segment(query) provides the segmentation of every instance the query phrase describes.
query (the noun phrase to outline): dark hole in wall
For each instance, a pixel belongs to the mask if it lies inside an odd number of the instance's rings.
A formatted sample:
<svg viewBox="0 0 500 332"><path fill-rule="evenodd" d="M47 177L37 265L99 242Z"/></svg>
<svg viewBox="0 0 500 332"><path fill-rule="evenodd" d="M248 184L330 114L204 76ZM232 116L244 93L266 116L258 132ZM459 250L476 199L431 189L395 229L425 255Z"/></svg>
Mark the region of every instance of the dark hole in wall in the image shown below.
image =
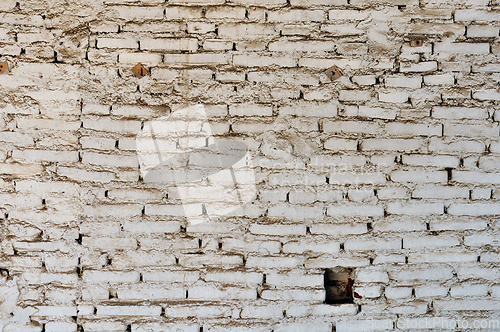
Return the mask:
<svg viewBox="0 0 500 332"><path fill-rule="evenodd" d="M354 303L353 298L354 270L351 268L335 267L331 269L326 269L324 275L324 285L326 293L325 300L325 304L337 304Z"/></svg>

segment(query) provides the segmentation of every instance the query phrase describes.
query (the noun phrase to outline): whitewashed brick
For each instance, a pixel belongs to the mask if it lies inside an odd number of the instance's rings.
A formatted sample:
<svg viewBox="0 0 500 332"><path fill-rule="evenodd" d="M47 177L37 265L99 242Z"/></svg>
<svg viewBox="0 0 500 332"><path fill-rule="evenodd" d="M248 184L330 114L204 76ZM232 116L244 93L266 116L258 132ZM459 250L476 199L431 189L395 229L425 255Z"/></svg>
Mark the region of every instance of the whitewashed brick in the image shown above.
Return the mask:
<svg viewBox="0 0 500 332"><path fill-rule="evenodd" d="M173 51L177 50L182 51L196 51L198 48L198 40L194 38L166 38L162 39L159 38L155 39L142 39L139 41L141 50L158 50Z"/></svg>
<svg viewBox="0 0 500 332"><path fill-rule="evenodd" d="M158 316L161 314L162 308L159 306L97 306L97 315L100 316Z"/></svg>
<svg viewBox="0 0 500 332"><path fill-rule="evenodd" d="M347 90L341 90L339 93L339 100L342 101L349 101L354 102L359 101L359 102L371 100L371 95L370 91Z"/></svg>
<svg viewBox="0 0 500 332"><path fill-rule="evenodd" d="M361 149L369 151L373 150L392 151L417 151L422 149L424 141L420 139L366 139L361 142Z"/></svg>
<svg viewBox="0 0 500 332"><path fill-rule="evenodd" d="M320 22L326 20L326 15L324 11L320 10L310 10L293 9L289 10L272 11L268 13L268 22L287 22L300 21L313 22L318 21Z"/></svg>
<svg viewBox="0 0 500 332"><path fill-rule="evenodd" d="M494 215L499 213L500 209L500 204L496 203L477 203L465 204L458 203L452 204L448 207L448 213L451 215L481 216L482 215Z"/></svg>
<svg viewBox="0 0 500 332"><path fill-rule="evenodd" d="M460 243L458 239L454 237L442 236L430 236L410 237L412 236L403 238L403 247L410 249L423 249L443 247L449 247L458 246Z"/></svg>
<svg viewBox="0 0 500 332"><path fill-rule="evenodd" d="M100 48L113 48L134 49L138 49L139 44L138 44L137 40L136 40L132 38L98 38L97 41L97 47Z"/></svg>
<svg viewBox="0 0 500 332"><path fill-rule="evenodd" d="M395 239L373 238L361 238L354 240L348 240L344 245L345 250L352 251L360 251L381 250L398 250L402 247L401 243L401 239Z"/></svg>
<svg viewBox="0 0 500 332"><path fill-rule="evenodd" d="M413 289L410 287L386 287L384 293L387 299L407 299L411 298Z"/></svg>
<svg viewBox="0 0 500 332"><path fill-rule="evenodd" d="M416 89L421 88L422 82L422 76L391 76L384 79L386 88L387 87L399 87Z"/></svg>
<svg viewBox="0 0 500 332"><path fill-rule="evenodd" d="M405 103L409 101L410 94L408 92L402 91L382 91L378 93L378 98L380 102L393 103Z"/></svg>
<svg viewBox="0 0 500 332"><path fill-rule="evenodd" d="M397 112L395 109L389 109L373 107L360 106L359 109L358 115L362 117L370 118L389 119L395 119Z"/></svg>
<svg viewBox="0 0 500 332"><path fill-rule="evenodd" d="M454 119L452 120L461 119L473 119L484 120L488 118L488 108L477 108L455 107L434 107L432 110L432 117L443 119Z"/></svg>
<svg viewBox="0 0 500 332"><path fill-rule="evenodd" d="M405 203L396 202L392 203L389 203L387 207L387 212L391 214L404 215L425 215L440 214L444 214L444 207L442 203Z"/></svg>
<svg viewBox="0 0 500 332"><path fill-rule="evenodd" d="M427 61L429 62L413 63L401 63L400 66L400 70L402 73L423 72L429 72L436 71L437 69L437 62L433 61Z"/></svg>
<svg viewBox="0 0 500 332"><path fill-rule="evenodd" d="M458 54L456 53L465 54L486 54L490 53L490 45L487 43L435 43L434 49L436 53L445 53Z"/></svg>
<svg viewBox="0 0 500 332"><path fill-rule="evenodd" d="M442 74L440 75L428 75L424 76L424 84L429 85L453 85L455 81L454 75L450 74Z"/></svg>

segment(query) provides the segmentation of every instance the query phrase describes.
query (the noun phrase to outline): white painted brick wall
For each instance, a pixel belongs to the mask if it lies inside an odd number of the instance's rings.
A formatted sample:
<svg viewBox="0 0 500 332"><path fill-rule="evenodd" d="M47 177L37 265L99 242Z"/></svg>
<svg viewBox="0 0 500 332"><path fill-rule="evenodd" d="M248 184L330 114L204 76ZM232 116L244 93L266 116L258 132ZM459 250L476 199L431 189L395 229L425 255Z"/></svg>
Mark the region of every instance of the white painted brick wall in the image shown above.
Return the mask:
<svg viewBox="0 0 500 332"><path fill-rule="evenodd" d="M0 331L135 331L232 331L391 331L407 318L419 322L426 318L480 316L486 311L497 318L500 299L498 261L500 198L499 61L499 1L335 0L160 0L52 1L49 14L43 1L4 0L0 4L0 63L7 62L8 70L0 78L0 214L2 241L0 247ZM326 304L325 269L352 268L354 303ZM223 141L242 143L213 155L213 170L206 154L186 152L191 146L203 151ZM156 121L160 123L145 149L136 140ZM335 65L343 75L332 81L326 71ZM144 77L136 77L131 69L139 63L145 67ZM156 174L149 173L144 162L154 164ZM185 107L203 105L205 113L192 110ZM227 168L221 173L217 161Z"/></svg>

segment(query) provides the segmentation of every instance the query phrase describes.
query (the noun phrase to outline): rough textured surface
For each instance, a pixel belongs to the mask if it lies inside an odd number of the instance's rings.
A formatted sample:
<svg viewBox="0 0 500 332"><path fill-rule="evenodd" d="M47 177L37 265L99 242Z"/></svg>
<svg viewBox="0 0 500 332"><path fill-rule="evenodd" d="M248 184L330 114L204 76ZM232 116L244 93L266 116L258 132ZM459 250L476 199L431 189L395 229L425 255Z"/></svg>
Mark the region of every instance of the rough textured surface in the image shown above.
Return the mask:
<svg viewBox="0 0 500 332"><path fill-rule="evenodd" d="M494 0L130 0L0 0L0 63L7 62L10 71L0 74L0 251L0 330L4 332L126 331L143 332L345 331L422 330L439 330L445 322L469 319L498 319L500 307L500 145L498 124L500 65L500 1ZM157 139L143 129L184 114L188 105L204 105L193 120L203 142L224 139L240 142L252 160L242 164L240 173L204 173L204 157L175 160L200 173L175 173L165 184L146 172L152 161L138 152L136 137ZM354 292L353 304L326 304L324 277L326 271L351 271L355 280L342 284ZM162 137L167 152L193 145L179 134ZM344 74L338 80L329 69L334 65ZM187 188L174 187L184 175ZM236 194L243 205L230 207ZM131 70L140 62L148 72ZM221 186L214 188L212 180L218 176Z"/></svg>

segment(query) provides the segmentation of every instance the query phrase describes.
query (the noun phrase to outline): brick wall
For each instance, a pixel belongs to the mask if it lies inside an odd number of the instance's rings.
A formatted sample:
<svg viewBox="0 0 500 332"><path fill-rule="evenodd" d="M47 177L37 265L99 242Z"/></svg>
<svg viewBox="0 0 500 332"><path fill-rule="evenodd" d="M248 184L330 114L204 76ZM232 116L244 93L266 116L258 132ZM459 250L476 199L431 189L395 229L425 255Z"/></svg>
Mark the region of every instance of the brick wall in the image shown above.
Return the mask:
<svg viewBox="0 0 500 332"><path fill-rule="evenodd" d="M499 331L500 312L500 147L498 115L500 100L500 2L496 0L57 0L1 0L0 5L0 159L0 330L4 332L99 332L117 331L256 332L437 330L461 320L484 319L472 328ZM209 149L219 142L228 142L225 149Z"/></svg>

